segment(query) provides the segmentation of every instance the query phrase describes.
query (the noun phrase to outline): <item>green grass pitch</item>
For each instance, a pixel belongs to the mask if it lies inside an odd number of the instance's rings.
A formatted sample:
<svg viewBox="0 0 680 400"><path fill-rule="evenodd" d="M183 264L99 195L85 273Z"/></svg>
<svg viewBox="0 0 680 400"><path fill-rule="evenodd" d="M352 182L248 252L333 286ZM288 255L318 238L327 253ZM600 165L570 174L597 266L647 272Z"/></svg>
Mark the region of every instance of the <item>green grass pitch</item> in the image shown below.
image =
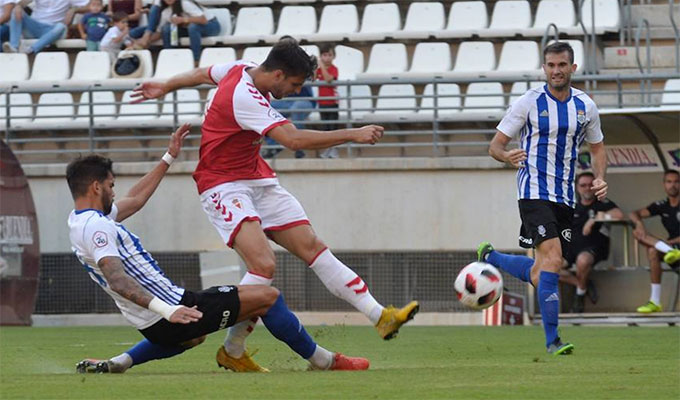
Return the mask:
<svg viewBox="0 0 680 400"><path fill-rule="evenodd" d="M85 357L102 358L118 354L140 339L141 335L130 327L0 328L0 398L69 399L201 399L206 398L227 399L474 399L680 399L680 329L674 327L562 327L562 336L577 345L573 356L552 357L544 353L542 328L538 327L404 327L397 339L384 343L371 327L334 326L308 328L318 343L329 349L370 358L371 369L361 372L306 372L306 362L272 337L261 325L249 339L250 350L257 348L256 360L273 371L268 374L238 374L217 369L214 356L225 335L221 332L211 335L205 343L174 358L146 363L119 375L77 375L74 369L76 362Z"/></svg>

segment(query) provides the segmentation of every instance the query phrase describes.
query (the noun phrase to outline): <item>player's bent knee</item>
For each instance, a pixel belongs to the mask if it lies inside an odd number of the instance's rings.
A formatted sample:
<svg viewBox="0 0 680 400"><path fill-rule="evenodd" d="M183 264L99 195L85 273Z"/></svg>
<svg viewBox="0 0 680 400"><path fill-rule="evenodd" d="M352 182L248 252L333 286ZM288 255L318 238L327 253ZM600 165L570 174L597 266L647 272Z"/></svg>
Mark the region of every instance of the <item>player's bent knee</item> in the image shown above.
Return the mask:
<svg viewBox="0 0 680 400"><path fill-rule="evenodd" d="M263 257L256 262L249 266L249 271L252 273L269 278L273 278L275 271L276 267L275 258Z"/></svg>
<svg viewBox="0 0 680 400"><path fill-rule="evenodd" d="M271 307L277 300L280 295L280 291L277 288L273 287L267 287L265 293L263 297L264 298L266 299L266 304L267 308Z"/></svg>
<svg viewBox="0 0 680 400"><path fill-rule="evenodd" d="M193 339L190 340L182 343L181 346L187 349L195 347L201 344L205 341L207 336L203 334L203 336Z"/></svg>

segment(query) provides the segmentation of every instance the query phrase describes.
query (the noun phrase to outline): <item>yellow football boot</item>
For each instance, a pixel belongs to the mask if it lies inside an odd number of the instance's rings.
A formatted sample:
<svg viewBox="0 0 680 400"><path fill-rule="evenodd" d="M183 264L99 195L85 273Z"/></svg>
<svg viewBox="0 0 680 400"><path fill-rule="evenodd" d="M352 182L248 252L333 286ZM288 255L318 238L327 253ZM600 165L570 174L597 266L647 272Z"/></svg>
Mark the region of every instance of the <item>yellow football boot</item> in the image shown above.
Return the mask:
<svg viewBox="0 0 680 400"><path fill-rule="evenodd" d="M401 326L410 320L414 318L415 314L419 311L419 305L417 301L412 301L401 309L391 306L384 308L376 327L380 336L385 340L389 340L396 337Z"/></svg>
<svg viewBox="0 0 680 400"><path fill-rule="evenodd" d="M216 357L216 359L218 366L236 372L271 372L267 369L262 367L255 362L247 352L244 352L240 358L234 358L227 353L223 345L219 347Z"/></svg>

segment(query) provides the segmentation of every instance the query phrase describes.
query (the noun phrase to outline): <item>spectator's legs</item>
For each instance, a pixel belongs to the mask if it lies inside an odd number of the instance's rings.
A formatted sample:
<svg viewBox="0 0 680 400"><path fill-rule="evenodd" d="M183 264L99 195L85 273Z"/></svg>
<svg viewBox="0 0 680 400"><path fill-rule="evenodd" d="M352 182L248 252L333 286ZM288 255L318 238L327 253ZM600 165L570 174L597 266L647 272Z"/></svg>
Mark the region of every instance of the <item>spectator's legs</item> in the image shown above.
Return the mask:
<svg viewBox="0 0 680 400"><path fill-rule="evenodd" d="M93 41L89 40L86 40L86 51L99 51L99 46L100 42Z"/></svg>
<svg viewBox="0 0 680 400"><path fill-rule="evenodd" d="M3 24L1 25L0 26L0 52L2 52L2 43L9 41L9 24Z"/></svg>
<svg viewBox="0 0 680 400"><path fill-rule="evenodd" d="M24 29L29 32L32 36L38 39L29 49L29 52L37 53L62 37L66 31L66 27L63 23L59 23L52 25L44 24L24 15L22 24Z"/></svg>
<svg viewBox="0 0 680 400"><path fill-rule="evenodd" d="M579 253L576 262L576 274L578 281L578 286L577 286L579 294L585 294L588 278L594 262L594 258L592 254L586 251Z"/></svg>
<svg viewBox="0 0 680 400"><path fill-rule="evenodd" d="M147 18L147 27L138 27L130 31L130 36L138 40L141 37L139 45L144 47L148 47L151 41L151 36L156 30L160 21L160 6L154 5L150 8Z"/></svg>
<svg viewBox="0 0 680 400"><path fill-rule="evenodd" d="M23 11L21 18L17 18L16 14L13 9L9 25L10 32L9 35L9 42L11 46L15 49L19 48L20 41L22 37L23 23L27 18L31 18Z"/></svg>
<svg viewBox="0 0 680 400"><path fill-rule="evenodd" d="M338 106L336 103L331 105L319 105L319 108L329 110L322 113L320 110L320 117L322 121L335 121L339 119L339 114L337 110ZM339 156L337 148L332 147L323 151L320 155L321 158L338 158ZM328 131L337 129L337 126L334 124L324 124L323 129Z"/></svg>
<svg viewBox="0 0 680 400"><path fill-rule="evenodd" d="M201 43L201 37L214 36L220 32L220 25L217 19L213 18L204 25L190 23L187 28L190 41L190 45L194 58L195 62L198 62L202 48Z"/></svg>
<svg viewBox="0 0 680 400"><path fill-rule="evenodd" d="M137 26L137 27L130 29L129 34L130 38L137 39L141 38L146 31L147 27L145 26Z"/></svg>
<svg viewBox="0 0 680 400"><path fill-rule="evenodd" d="M164 48L171 48L171 40L170 36L171 28L171 24L165 24L165 25L161 27L161 34Z"/></svg>

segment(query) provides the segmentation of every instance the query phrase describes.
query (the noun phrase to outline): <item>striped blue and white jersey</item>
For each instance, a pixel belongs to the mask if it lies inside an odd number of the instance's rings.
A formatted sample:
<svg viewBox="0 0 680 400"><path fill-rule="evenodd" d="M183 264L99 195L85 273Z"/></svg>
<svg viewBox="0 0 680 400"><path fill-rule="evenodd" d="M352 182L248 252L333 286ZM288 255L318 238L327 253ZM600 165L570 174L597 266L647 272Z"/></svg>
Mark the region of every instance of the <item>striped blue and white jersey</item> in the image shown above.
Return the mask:
<svg viewBox="0 0 680 400"><path fill-rule="evenodd" d="M173 284L165 275L151 255L143 248L139 238L115 220L118 210L114 203L110 215L104 215L101 211L93 209L74 210L70 213L68 221L72 249L77 257L92 279L104 289L114 300L124 317L139 330L149 327L162 318L159 314L142 307L128 300L112 290L101 270L98 266L98 262L105 257L116 257L121 259L126 273L149 292L171 305L178 305L184 293L184 289Z"/></svg>
<svg viewBox="0 0 680 400"><path fill-rule="evenodd" d="M526 151L527 157L524 167L519 169L517 175L518 199L542 199L575 207L574 176L578 150L584 140L590 143L600 143L603 139L598 110L593 100L582 91L572 88L568 99L562 102L552 96L545 85L540 87L530 89L510 106L506 114L496 129L509 137L519 139L520 147Z"/></svg>

